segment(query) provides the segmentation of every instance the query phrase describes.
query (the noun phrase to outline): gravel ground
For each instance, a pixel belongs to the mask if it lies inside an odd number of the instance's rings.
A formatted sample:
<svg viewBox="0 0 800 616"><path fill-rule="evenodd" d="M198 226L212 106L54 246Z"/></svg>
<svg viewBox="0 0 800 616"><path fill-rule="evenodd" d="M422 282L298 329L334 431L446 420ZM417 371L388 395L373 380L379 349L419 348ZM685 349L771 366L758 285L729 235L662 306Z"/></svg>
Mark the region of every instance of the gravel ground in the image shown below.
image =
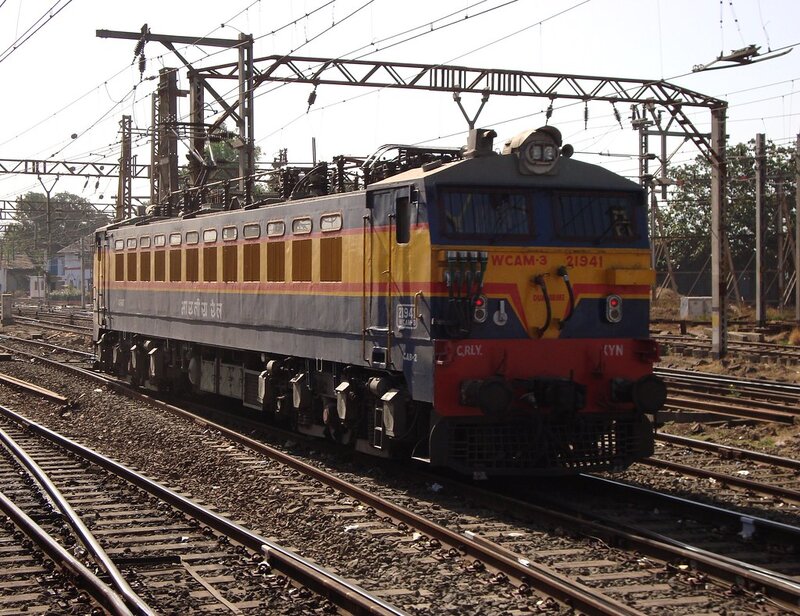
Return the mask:
<svg viewBox="0 0 800 616"><path fill-rule="evenodd" d="M492 578L491 573L473 569L470 562L413 534L382 533L386 526L375 516L348 518L319 505L326 491L272 463L262 461L223 440L212 431L116 395L98 386L29 362L13 362L0 369L20 378L40 382L55 390L69 393L78 404L72 409L58 409L44 402L31 406L28 398L0 386L0 401L179 490L233 516L238 521L376 592L391 590L383 597L411 613L461 614L499 614L560 613L555 603ZM563 552L574 553L570 558L581 561L609 559L622 561L628 571L652 572L658 581L668 585L682 597L691 594L710 597L702 606L707 613L746 614L761 613L761 606L751 609L742 598L729 596L720 589L693 586L693 574L660 569L647 560L562 529L521 523L491 511L472 507L457 496L442 494L435 488L399 479L381 466L335 460L329 454L308 452L320 464L333 463L344 477L454 529L499 532L514 544L516 532L539 540L535 561L551 567L564 562ZM598 571L587 565L574 573L582 578ZM699 603L670 613L695 614ZM293 449L302 450L300 445L283 443ZM661 608L644 610L657 615ZM339 499L338 506L346 505L348 499Z"/></svg>
<svg viewBox="0 0 800 616"><path fill-rule="evenodd" d="M384 598L413 613L489 614L557 612L557 608L536 596L516 592L513 586L493 584L489 573L477 573L466 568L463 559L450 557L421 538L405 540L403 550L397 550L398 536L373 534L315 503L313 485L297 491L270 475L276 468L269 463L262 463L267 473L255 478L254 467L236 446L220 444L220 439L212 432L75 379L35 365L15 363L0 368L23 379L38 381L57 391L68 392L79 402L72 410L57 409L46 403L14 407L23 398L7 388L0 388L0 401L51 427L145 472L149 475L220 510L232 512L245 525L354 580L370 591L394 590ZM666 430L686 435L714 435L713 439L747 448L758 442L770 452L785 455L786 441L800 449L798 431L779 428L771 435L768 427L681 425L667 426ZM429 503L410 487L406 506L427 509L424 514L454 528L469 520L469 515L440 506L433 495ZM684 490L687 496L704 488L674 481L674 477L653 477L653 470L629 470L631 480L671 491ZM369 470L354 464L352 478L358 483L395 483L379 466ZM574 548L580 540L559 529L544 529L551 549ZM80 341L72 334L47 335L49 342L69 346ZM701 370L707 360L680 359ZM491 526L492 513L479 511L474 513ZM664 365L672 364L673 357L666 357ZM346 472L349 465L336 463ZM719 607L708 605L711 614ZM709 488L709 496L719 493ZM316 458L326 460L323 453Z"/></svg>
<svg viewBox="0 0 800 616"><path fill-rule="evenodd" d="M685 423L667 422L661 430L672 434L711 441L745 449L749 449L789 458L800 459L800 424L788 425L773 423L735 421L724 423L709 423L691 422ZM675 355L669 355L662 358L659 367L689 370L744 377L750 379L763 379L800 384L800 365L792 367L738 362L735 358L721 361L694 358Z"/></svg>
<svg viewBox="0 0 800 616"><path fill-rule="evenodd" d="M713 479L706 479L682 475L666 469L657 469L636 463L624 472L607 476L612 479L630 482L657 491L741 512L750 515L773 520L800 527L800 510L796 503L788 503L777 497L754 494L747 491L728 488Z"/></svg>
<svg viewBox="0 0 800 616"><path fill-rule="evenodd" d="M239 522L377 593L396 605L412 613L463 614L559 613L557 608L537 596L518 592L513 585L495 585L489 572L471 571L463 559L443 556L437 545L430 545L425 538L412 535L403 539L403 550L397 548L402 536L369 533L370 525L338 516L313 502L325 492L308 483L300 492L275 475L285 475L270 461L253 466L252 458L234 445L225 444L214 432L109 392L105 388L29 362L10 362L0 366L2 371L25 380L41 383L77 401L71 409L60 409L47 402L31 403L29 397L0 385L0 402L51 428L69 436L223 512L233 512Z"/></svg>

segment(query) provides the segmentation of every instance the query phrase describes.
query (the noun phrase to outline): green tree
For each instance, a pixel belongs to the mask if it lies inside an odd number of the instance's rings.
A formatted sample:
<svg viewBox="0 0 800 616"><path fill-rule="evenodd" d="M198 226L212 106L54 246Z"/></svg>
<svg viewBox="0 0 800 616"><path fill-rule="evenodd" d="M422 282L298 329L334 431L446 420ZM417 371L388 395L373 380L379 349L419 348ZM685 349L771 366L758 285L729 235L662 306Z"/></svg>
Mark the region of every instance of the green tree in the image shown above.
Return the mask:
<svg viewBox="0 0 800 616"><path fill-rule="evenodd" d="M206 182L210 183L227 179L231 179L239 176L239 166L240 150L233 144L238 141L238 136L223 125L215 134L213 139L207 139L203 154L205 162L210 169ZM180 177L184 178L188 177L188 166L184 165L179 172ZM256 162L261 155L261 148L257 146L254 149L254 158Z"/></svg>
<svg viewBox="0 0 800 616"><path fill-rule="evenodd" d="M27 254L38 264L42 264L48 247L47 202L45 194L36 192L29 192L17 199L16 204L15 224L9 225L6 229L2 239L3 253L10 256L17 252ZM63 192L50 196L50 255L90 234L93 230L110 222L110 216L98 210L86 199L67 192Z"/></svg>
<svg viewBox="0 0 800 616"><path fill-rule="evenodd" d="M239 168L240 150L235 145L239 140L236 134L230 131L223 125L214 135L212 139L207 139L203 152L203 158L207 171L204 182L206 185L233 179L239 177ZM181 186L186 187L190 186L190 165L182 165L179 170L179 175ZM256 183L253 192L253 197L257 199L265 194L264 188ZM257 161L261 155L261 148L256 146L254 150L254 160Z"/></svg>
<svg viewBox="0 0 800 616"><path fill-rule="evenodd" d="M664 234L670 239L670 254L676 271L701 271L710 256L711 203L711 164L702 156L698 156L693 162L671 169L669 173L676 183L672 190L668 205L661 210ZM727 230L733 262L737 271L754 268L753 258L755 247L755 141L750 141L728 147ZM773 268L777 258L777 245L779 198L781 192L792 210L795 189L794 148L778 145L768 140L766 147L767 180L766 191L767 224L766 257L768 266ZM657 264L660 271L666 267L664 262Z"/></svg>

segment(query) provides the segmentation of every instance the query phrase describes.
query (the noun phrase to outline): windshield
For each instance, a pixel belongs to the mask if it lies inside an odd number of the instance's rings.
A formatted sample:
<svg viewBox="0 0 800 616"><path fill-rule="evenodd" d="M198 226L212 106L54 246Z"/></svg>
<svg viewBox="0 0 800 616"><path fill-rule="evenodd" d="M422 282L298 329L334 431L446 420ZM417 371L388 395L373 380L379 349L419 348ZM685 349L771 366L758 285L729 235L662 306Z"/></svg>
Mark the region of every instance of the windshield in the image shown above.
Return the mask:
<svg viewBox="0 0 800 616"><path fill-rule="evenodd" d="M556 193L553 200L553 209L555 232L556 236L563 239L580 240L593 240L628 241L638 239L634 217L634 200L632 196L625 194Z"/></svg>
<svg viewBox="0 0 800 616"><path fill-rule="evenodd" d="M442 192L442 212L444 219L444 235L451 237L488 238L500 236L531 236L533 232L530 197L524 194L505 191L492 191L488 190L474 191L447 190Z"/></svg>

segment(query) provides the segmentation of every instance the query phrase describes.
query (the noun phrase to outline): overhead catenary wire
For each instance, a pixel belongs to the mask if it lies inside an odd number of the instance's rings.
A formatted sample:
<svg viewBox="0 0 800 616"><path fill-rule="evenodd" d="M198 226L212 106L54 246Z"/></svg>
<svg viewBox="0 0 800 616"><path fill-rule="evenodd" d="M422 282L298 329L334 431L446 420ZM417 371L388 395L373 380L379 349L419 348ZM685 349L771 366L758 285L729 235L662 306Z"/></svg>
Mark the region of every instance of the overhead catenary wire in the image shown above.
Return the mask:
<svg viewBox="0 0 800 616"><path fill-rule="evenodd" d="M376 0L369 0L352 11L339 20L334 22L323 30L310 38L293 50L290 53L294 52L315 40L321 36L329 32L337 26L346 21L374 2ZM298 18L274 30L270 33L263 35L259 38L273 34L289 26L298 22L303 18ZM313 11L306 13L305 18L327 6L332 3L330 1L325 3ZM226 96L237 90L238 86L228 91L225 95ZM185 120L187 116L184 116L180 119ZM207 57L214 54L207 54Z"/></svg>
<svg viewBox="0 0 800 616"><path fill-rule="evenodd" d="M256 5L257 3L258 2L253 2L248 5L249 6L238 13L240 14L244 11ZM135 100L142 100L137 96L133 97L133 99L132 99L129 94L126 100L128 101ZM89 132L88 130L84 130L81 134L85 134ZM142 139L138 139L137 142L141 143ZM454 135L457 134L461 134L461 130L459 133L454 133ZM469 7L474 9L474 4L473 7ZM141 93L137 92L137 95ZM529 114L532 115L537 115L535 114ZM303 19L301 18L303 17L299 18L297 19ZM95 150L98 148L94 148ZM329 4L331 3L326 3ZM319 108L322 109L324 108ZM107 114L106 117L107 119ZM112 146L107 146L110 147Z"/></svg>
<svg viewBox="0 0 800 616"><path fill-rule="evenodd" d="M734 8L733 0L729 0L729 5L731 13L733 17L734 23L737 29L742 45L746 45L739 21Z"/></svg>
<svg viewBox="0 0 800 616"><path fill-rule="evenodd" d="M133 94L135 99L136 85L122 98L118 101L108 110L86 128L76 134L80 136L90 131L110 115L119 105L123 103ZM328 6L332 4L336 0L329 0L318 7L302 16L292 20L286 24L258 38L262 38L271 35L293 25ZM350 13L305 42L302 46L307 44L334 28L362 10L374 2L374 0L369 0ZM62 152L76 140L74 139L67 142L56 150L49 158L53 158ZM251 3L250 5L235 15L232 19L239 15L250 7L256 3ZM106 85L106 81L91 90L95 90L99 87ZM196 43L200 43L204 37L198 37ZM124 71L126 69L121 69L115 76Z"/></svg>
<svg viewBox="0 0 800 616"><path fill-rule="evenodd" d="M438 19L380 40L352 51L342 57L349 56L369 47L372 46L372 50L359 56L355 56L355 59L360 59L372 54L409 42L418 38L443 29L456 25L462 24L467 20L476 18L484 15L496 10L518 2L518 0L509 0L501 4L489 8L471 15L466 15L462 18L439 26L434 26L435 23L461 13L460 9ZM404 39L379 48L378 44L420 29L429 25L429 29ZM481 0L481 1L473 5L469 8L473 8L488 0Z"/></svg>
<svg viewBox="0 0 800 616"><path fill-rule="evenodd" d="M402 43L408 42L415 39L452 25L459 23L463 23L466 19L486 14L492 11L517 2L519 0L510 0L500 5L482 11L476 15L467 16L462 20L445 25L438 28L432 28L424 32L399 42L391 45L392 46ZM283 56L284 58L294 53L320 36L326 33L352 16L366 6L365 4L349 14L345 17L324 30L310 39L293 49ZM450 17L461 12L461 10L448 14L431 21L426 21L425 23L402 32L384 38L382 41L389 40L396 37L411 31L417 30L427 25L431 25L437 22ZM269 94L286 86L288 84L279 84L273 88L263 91L253 96L257 98ZM223 96L227 96L237 91L239 86L230 88ZM365 45L358 48L354 51L340 56L341 58L361 50L370 45ZM351 100L368 95L372 92L368 92L363 94L355 96L347 100ZM357 57L360 58L365 57L380 50L374 50ZM225 50L218 50L210 54L206 54L206 58L221 52ZM290 124L300 118L306 113L297 116ZM268 35L263 35L252 39L255 41ZM283 129L279 129L267 136L271 136ZM584 4L592 0L584 0L579 4ZM482 0L476 4L481 4L487 0ZM533 25L538 25L546 20ZM373 3L368 1L367 5ZM188 117L184 115L182 119ZM348 102L346 100L340 102Z"/></svg>
<svg viewBox="0 0 800 616"><path fill-rule="evenodd" d="M800 78L796 77L788 80L782 80L759 86L741 89L714 96L722 98L730 97L732 95L755 90L763 90L764 88L787 83L793 83ZM493 122L489 122L494 126L498 126L543 114L546 111L543 109L538 111ZM414 145L420 145L432 143L440 140L454 137L463 133L463 131L455 132L415 142ZM553 110L557 111L580 105L582 101L576 101L563 104L553 109L552 104L548 107L548 111L552 117ZM778 48L781 50L793 47L800 46L800 40L798 42ZM762 102L766 100L774 100L787 95L775 95L775 96L763 99L757 102ZM705 112L700 111L686 112L688 116L697 116ZM685 74L667 78L667 82L688 75ZM736 120L728 119L728 122L735 121L752 121L752 119ZM734 105L729 105L729 109L739 106L739 103ZM781 116L770 116L770 118L775 117L783 117ZM319 110L325 109L325 107L320 107ZM793 91L790 95L794 95Z"/></svg>
<svg viewBox="0 0 800 616"><path fill-rule="evenodd" d="M52 119L61 112L76 104L99 88L106 87L110 81L129 69L129 65L126 65L110 77L47 117L28 127L0 144L5 145L22 136ZM327 0L319 6L275 29L257 38L261 39L273 35L303 20L333 4L337 0ZM217 30L243 13L261 0L257 0L224 21L221 26L216 27L206 34L197 38L193 45L202 45L202 40L212 34ZM102 115L98 121L92 123L89 128L78 132L79 136L86 134L91 129L98 125L104 118L108 117L109 111ZM57 152L59 153L72 144L71 140L66 143L62 142L54 146L50 146L44 149L52 151L53 147L58 148ZM132 106L153 94L148 91L144 97L132 99ZM158 60L169 53L166 53L148 57L148 61ZM130 98L130 90L120 102L124 102ZM225 50L218 50L211 54L205 54L205 58ZM177 48L181 51L192 45L187 45ZM109 98L113 99L109 92Z"/></svg>
<svg viewBox="0 0 800 616"><path fill-rule="evenodd" d="M0 53L0 64L4 61L29 40L73 1L74 0L58 0L21 35L8 47ZM55 9L62 1L65 3L56 10Z"/></svg>
<svg viewBox="0 0 800 616"><path fill-rule="evenodd" d="M524 116L519 116L493 123L494 125L498 125L540 114L541 111L531 114L527 114ZM779 97L784 95L762 98L755 101L748 101L744 103L740 103L739 106L761 102ZM460 132L442 136L435 139L447 138L458 135ZM608 131L599 137L591 138L595 141L598 141L611 131ZM143 140L145 136L141 136L136 139L137 142ZM740 91L749 91L757 88L747 88ZM785 80L783 81L774 83L785 83L792 80ZM110 144L108 147L109 149L118 144ZM615 128L612 124L609 128ZM418 144L428 142L418 142ZM775 84L767 84L771 86Z"/></svg>
<svg viewBox="0 0 800 616"><path fill-rule="evenodd" d="M576 4L514 32L494 40L490 42L444 62L436 64L436 66L444 65L467 56L479 50L481 50L542 24L590 2L592 0L582 0ZM314 111L322 111L328 108L339 105L383 91L386 87L375 88L367 92L350 97L334 103L319 107ZM266 136L259 140L259 143L272 136L284 130L303 116L299 115L291 120L286 124L270 133ZM285 86L287 84L281 84L256 96L257 97L265 95L275 91ZM407 42L431 32L424 32L419 35L403 41ZM501 8L507 6L510 2L492 8ZM375 52L371 52L358 57L362 58ZM480 14L485 14L490 12L488 9Z"/></svg>

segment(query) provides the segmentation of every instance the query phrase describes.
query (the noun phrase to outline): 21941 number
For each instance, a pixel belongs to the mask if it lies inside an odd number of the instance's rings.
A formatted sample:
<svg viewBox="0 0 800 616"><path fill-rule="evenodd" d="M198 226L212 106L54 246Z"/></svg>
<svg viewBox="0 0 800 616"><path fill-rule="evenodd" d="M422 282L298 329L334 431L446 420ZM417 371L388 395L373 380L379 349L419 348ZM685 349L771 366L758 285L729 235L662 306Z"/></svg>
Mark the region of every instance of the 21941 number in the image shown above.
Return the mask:
<svg viewBox="0 0 800 616"><path fill-rule="evenodd" d="M568 267L603 267L603 255L589 255L581 254L579 255L567 255L566 259Z"/></svg>

